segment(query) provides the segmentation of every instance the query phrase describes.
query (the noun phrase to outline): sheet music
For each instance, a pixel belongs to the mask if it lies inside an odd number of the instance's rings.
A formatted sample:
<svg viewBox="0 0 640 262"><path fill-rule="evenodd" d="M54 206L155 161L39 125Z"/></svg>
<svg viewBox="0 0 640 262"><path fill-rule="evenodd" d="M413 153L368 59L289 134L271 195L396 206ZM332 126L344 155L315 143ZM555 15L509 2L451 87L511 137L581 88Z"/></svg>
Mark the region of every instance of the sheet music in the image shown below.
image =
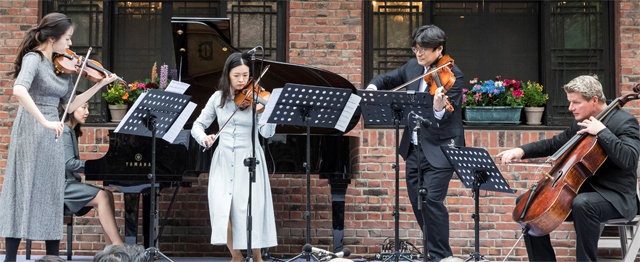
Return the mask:
<svg viewBox="0 0 640 262"><path fill-rule="evenodd" d="M165 134L162 138L168 142L173 143L176 138L182 129L182 128L191 115L195 109L197 105L193 102L189 102L170 128Z"/></svg>
<svg viewBox="0 0 640 262"><path fill-rule="evenodd" d="M349 99L346 104L335 126L335 128L343 132L345 131L353 115L357 109L360 103L361 99L361 97L357 95L353 94L351 94Z"/></svg>
<svg viewBox="0 0 640 262"><path fill-rule="evenodd" d="M130 107L125 116L124 116L122 121L120 121L114 132L117 133L120 131L121 127L123 127L126 121L125 120L130 118L130 116L135 110L147 94L147 92L144 92L140 94L140 95L132 106Z"/></svg>
<svg viewBox="0 0 640 262"><path fill-rule="evenodd" d="M184 94L184 93L190 85L190 84L182 82L176 80L172 80L169 84L165 90L165 92L170 92L180 94Z"/></svg>
<svg viewBox="0 0 640 262"><path fill-rule="evenodd" d="M261 116L259 120L259 125L263 125L266 124L274 109L280 95L283 89L284 88L276 88L272 90L271 94L264 111Z"/></svg>

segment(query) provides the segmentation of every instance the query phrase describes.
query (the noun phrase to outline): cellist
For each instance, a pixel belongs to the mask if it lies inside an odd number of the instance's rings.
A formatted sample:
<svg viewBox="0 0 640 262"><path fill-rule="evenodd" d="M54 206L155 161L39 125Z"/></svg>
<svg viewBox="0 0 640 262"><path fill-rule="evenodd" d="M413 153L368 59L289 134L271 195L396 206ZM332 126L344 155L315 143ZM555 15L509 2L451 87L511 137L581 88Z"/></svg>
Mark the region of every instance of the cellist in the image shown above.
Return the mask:
<svg viewBox="0 0 640 262"><path fill-rule="evenodd" d="M569 108L575 119L570 127L563 132L551 138L531 143L499 153L496 157L501 158L502 164L507 164L514 160L547 156L551 155L576 134L586 133L595 136L607 155L607 159L594 175L588 178L583 184L571 205L572 211L567 220L573 220L576 236L576 261L597 261L597 246L600 233L600 223L610 219L621 218L632 219L638 212L638 203L636 194L637 180L637 169L640 150L640 143L639 124L634 116L619 108L605 117L602 122L595 117L607 107L601 84L595 76L583 75L575 78L565 85L564 89L569 103ZM538 237L525 235L525 243L530 261L555 261L555 254L548 234Z"/></svg>
<svg viewBox="0 0 640 262"><path fill-rule="evenodd" d="M440 145L451 145L464 146L464 133L461 116L463 73L455 64L450 70L456 78L445 95L444 88L438 88L430 98L432 110L428 110L422 117L433 122L429 127L421 129L419 138L412 125L405 127L399 150L400 154L406 162L406 176L407 190L414 213L421 228L427 236L427 248L431 257L431 261L437 261L453 255L449 243L449 219L448 212L444 204L449 182L453 173L453 169L440 149ZM374 77L367 88L368 90L391 89L427 73L445 55L446 47L446 33L435 25L424 25L415 30L412 36L412 47L415 57L399 68L387 73ZM408 85L406 89L423 92L428 91L431 83L427 83L423 78ZM422 187L425 193L423 215L418 210L418 190ZM446 96L453 107L453 111L445 110L445 100Z"/></svg>

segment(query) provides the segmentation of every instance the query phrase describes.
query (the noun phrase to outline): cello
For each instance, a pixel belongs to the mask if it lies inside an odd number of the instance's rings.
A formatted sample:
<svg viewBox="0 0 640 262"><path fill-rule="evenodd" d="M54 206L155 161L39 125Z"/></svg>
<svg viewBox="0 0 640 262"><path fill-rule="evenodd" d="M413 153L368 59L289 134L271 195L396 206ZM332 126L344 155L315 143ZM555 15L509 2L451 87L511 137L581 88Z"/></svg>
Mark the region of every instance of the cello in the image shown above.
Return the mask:
<svg viewBox="0 0 640 262"><path fill-rule="evenodd" d="M539 236L547 235L558 227L570 215L572 202L577 195L580 188L587 178L593 176L606 160L608 156L598 141L596 136L586 133L575 135L550 157L545 161L553 166L550 172L542 172L543 177L526 192L513 210L512 217L523 229L528 235ZM621 96L617 98L595 117L600 121L616 110L620 109L628 102L640 98L640 82L633 87L634 93Z"/></svg>

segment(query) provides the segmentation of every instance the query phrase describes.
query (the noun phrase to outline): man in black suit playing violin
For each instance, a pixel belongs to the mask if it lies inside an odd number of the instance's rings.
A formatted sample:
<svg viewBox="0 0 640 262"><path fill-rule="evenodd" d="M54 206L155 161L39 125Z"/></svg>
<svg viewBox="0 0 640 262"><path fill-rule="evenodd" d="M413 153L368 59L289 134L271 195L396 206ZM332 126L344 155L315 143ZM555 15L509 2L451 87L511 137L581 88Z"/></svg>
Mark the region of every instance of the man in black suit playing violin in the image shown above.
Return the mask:
<svg viewBox="0 0 640 262"><path fill-rule="evenodd" d="M607 108L601 84L595 77L583 75L575 78L564 86L569 104L569 110L573 113L575 120L572 125L563 132L551 138L528 144L499 153L496 157L501 158L503 164L508 164L513 160L548 156L553 154L576 134L587 134L596 136L599 144L608 156L606 160L593 176L587 178L571 205L572 210L570 217L573 221L576 232L576 261L597 261L597 246L600 233L600 223L609 219L620 218L632 219L638 212L638 199L636 195L638 158L640 153L640 143L639 124L634 116L619 108L615 109L600 121L596 117ZM540 237L530 236L525 236L525 242L530 261L555 261L555 254L548 234Z"/></svg>
<svg viewBox="0 0 640 262"><path fill-rule="evenodd" d="M400 154L406 162L406 175L407 189L414 213L421 228L427 235L427 245L432 261L436 261L451 256L452 252L449 243L449 221L448 212L443 202L448 189L448 185L453 173L453 169L441 150L439 146L446 145L464 146L464 133L461 117L463 74L456 65L450 69L456 79L446 94L443 88L438 88L427 105L434 110L427 110L427 114L420 116L432 123L429 127L420 129L420 138L414 130L415 123L405 127L399 150ZM387 90L398 86L426 73L433 68L446 51L446 35L441 29L434 25L424 25L416 30L412 36L412 50L416 57L399 68L387 73L376 76L371 81L367 89L372 90L382 89ZM425 92L432 83L427 83L423 78L408 85L407 90ZM423 215L418 212L418 191L421 187L425 189L424 202ZM453 107L453 111L445 110L445 100L446 96Z"/></svg>

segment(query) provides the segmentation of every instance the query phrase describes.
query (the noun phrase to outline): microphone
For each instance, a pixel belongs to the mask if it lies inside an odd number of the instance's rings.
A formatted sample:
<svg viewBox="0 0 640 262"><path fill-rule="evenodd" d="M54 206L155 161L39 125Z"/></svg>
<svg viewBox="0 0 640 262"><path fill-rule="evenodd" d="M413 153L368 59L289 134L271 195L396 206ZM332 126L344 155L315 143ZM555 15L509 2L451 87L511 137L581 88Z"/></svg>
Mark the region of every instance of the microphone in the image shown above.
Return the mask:
<svg viewBox="0 0 640 262"><path fill-rule="evenodd" d="M311 247L311 252L313 253L317 253L320 255L318 256L330 255L334 255L333 253L326 250L314 247Z"/></svg>
<svg viewBox="0 0 640 262"><path fill-rule="evenodd" d="M350 254L350 249L346 248L343 248L343 250L339 252L335 253L335 256L338 258L348 257Z"/></svg>
<svg viewBox="0 0 640 262"><path fill-rule="evenodd" d="M242 53L242 58L249 60L255 53L257 50L257 49L261 48L261 46L257 46L252 49L248 51Z"/></svg>
<svg viewBox="0 0 640 262"><path fill-rule="evenodd" d="M344 248L342 251L335 253L319 248L314 247L309 244L305 244L302 249L306 252L316 253L320 256L323 256L328 255L332 257L337 258L347 257L350 255L350 251L348 248Z"/></svg>
<svg viewBox="0 0 640 262"><path fill-rule="evenodd" d="M417 120L418 124L419 124L424 128L428 128L432 123L430 120L426 119L412 111L411 114L413 114L415 119ZM420 127L417 124L414 129L414 130Z"/></svg>

